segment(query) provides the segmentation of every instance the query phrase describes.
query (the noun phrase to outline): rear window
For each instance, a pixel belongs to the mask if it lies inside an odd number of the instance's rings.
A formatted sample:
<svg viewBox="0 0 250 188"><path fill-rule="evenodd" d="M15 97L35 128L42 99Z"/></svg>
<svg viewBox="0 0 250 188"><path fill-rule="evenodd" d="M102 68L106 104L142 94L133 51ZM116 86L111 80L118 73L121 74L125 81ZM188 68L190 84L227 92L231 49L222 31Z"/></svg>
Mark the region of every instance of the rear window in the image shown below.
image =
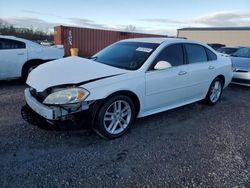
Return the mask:
<svg viewBox="0 0 250 188"><path fill-rule="evenodd" d="M207 48L205 48L207 55L208 61L212 61L217 60L217 55Z"/></svg>
<svg viewBox="0 0 250 188"><path fill-rule="evenodd" d="M185 44L187 54L189 63L190 64L203 62L207 62L207 55L205 50L203 46L195 44Z"/></svg>
<svg viewBox="0 0 250 188"><path fill-rule="evenodd" d="M0 38L0 50L9 49L21 49L26 48L26 46L24 42L14 40L2 38Z"/></svg>

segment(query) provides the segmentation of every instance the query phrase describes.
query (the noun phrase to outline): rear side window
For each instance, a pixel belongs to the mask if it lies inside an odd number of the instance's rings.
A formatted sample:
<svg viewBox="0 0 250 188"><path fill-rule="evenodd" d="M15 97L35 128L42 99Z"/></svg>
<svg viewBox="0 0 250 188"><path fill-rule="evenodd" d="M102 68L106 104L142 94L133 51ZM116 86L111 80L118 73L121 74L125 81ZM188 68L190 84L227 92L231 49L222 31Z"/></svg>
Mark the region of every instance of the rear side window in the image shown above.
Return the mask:
<svg viewBox="0 0 250 188"><path fill-rule="evenodd" d="M207 48L205 48L207 54L208 60L208 61L212 61L217 60L217 55Z"/></svg>
<svg viewBox="0 0 250 188"><path fill-rule="evenodd" d="M21 49L26 48L26 46L24 42L14 40L2 38L0 38L0 50L9 49Z"/></svg>
<svg viewBox="0 0 250 188"><path fill-rule="evenodd" d="M155 63L156 63L160 61L165 61L169 62L172 66L176 66L183 65L184 63L183 53L183 49L181 44L176 44L169 46L164 49L160 53L157 57L155 61Z"/></svg>
<svg viewBox="0 0 250 188"><path fill-rule="evenodd" d="M203 46L195 44L185 44L188 60L189 64L204 62L207 62L207 54Z"/></svg>

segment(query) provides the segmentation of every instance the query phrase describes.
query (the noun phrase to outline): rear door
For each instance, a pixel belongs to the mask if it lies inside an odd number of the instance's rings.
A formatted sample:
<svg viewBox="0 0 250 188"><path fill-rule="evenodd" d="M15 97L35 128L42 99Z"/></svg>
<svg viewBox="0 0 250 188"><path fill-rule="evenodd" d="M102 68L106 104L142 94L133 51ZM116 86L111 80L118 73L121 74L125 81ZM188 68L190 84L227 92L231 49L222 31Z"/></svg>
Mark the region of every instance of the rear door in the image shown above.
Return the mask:
<svg viewBox="0 0 250 188"><path fill-rule="evenodd" d="M173 44L168 46L160 52L158 56L155 60L151 67L153 67L146 74L146 79L145 77L146 83L146 111L151 111L157 110L161 111L161 109L171 108L178 105L182 103L186 100L187 93L188 79L189 75L188 72L188 66L185 61L183 50L183 44ZM154 70L153 68L155 64L160 61L166 61L170 63L172 67L162 70Z"/></svg>
<svg viewBox="0 0 250 188"><path fill-rule="evenodd" d="M190 99L193 100L197 100L205 97L206 94L212 81L215 77L216 75L217 57L212 51L207 48L203 46L198 44L186 43L185 45L184 43L188 64L189 62L189 79L190 85L189 89Z"/></svg>
<svg viewBox="0 0 250 188"><path fill-rule="evenodd" d="M23 65L27 60L27 51L25 43L20 41L2 38L0 38L0 79L5 79L19 77L21 76L21 70Z"/></svg>

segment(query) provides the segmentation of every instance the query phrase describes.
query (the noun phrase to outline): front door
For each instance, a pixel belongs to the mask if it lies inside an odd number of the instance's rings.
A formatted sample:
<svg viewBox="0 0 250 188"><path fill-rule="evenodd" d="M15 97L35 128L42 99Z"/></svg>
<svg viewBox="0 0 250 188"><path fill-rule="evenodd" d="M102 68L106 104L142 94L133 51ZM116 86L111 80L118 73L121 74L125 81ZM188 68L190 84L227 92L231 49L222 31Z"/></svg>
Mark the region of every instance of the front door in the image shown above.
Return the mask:
<svg viewBox="0 0 250 188"><path fill-rule="evenodd" d="M147 72L145 76L146 88L146 104L145 111L151 111L157 110L161 111L161 109L171 108L177 106L187 100L189 94L187 93L188 89L187 89L189 82L189 74L188 65L184 62L183 44L173 44L166 47L159 55L156 59L154 63L155 64L160 61L166 61L170 63L172 67L162 70L154 70L153 68Z"/></svg>

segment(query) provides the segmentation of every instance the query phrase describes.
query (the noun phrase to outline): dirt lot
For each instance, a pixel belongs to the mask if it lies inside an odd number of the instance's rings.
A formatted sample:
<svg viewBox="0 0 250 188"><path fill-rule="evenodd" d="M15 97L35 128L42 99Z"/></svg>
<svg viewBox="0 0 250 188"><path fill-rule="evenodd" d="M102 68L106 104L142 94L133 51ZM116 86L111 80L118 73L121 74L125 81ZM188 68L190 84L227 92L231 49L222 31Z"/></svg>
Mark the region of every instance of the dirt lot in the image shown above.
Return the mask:
<svg viewBox="0 0 250 188"><path fill-rule="evenodd" d="M137 120L130 132L121 138L109 141L101 139L89 130L71 131L65 132L44 130L28 124L21 119L20 108L24 104L23 91L26 86L13 82L2 82L0 88L0 187L80 187L156 187L250 187L250 88L233 86L228 87L223 94L222 100L215 107L208 107L200 103L191 104L180 108Z"/></svg>

